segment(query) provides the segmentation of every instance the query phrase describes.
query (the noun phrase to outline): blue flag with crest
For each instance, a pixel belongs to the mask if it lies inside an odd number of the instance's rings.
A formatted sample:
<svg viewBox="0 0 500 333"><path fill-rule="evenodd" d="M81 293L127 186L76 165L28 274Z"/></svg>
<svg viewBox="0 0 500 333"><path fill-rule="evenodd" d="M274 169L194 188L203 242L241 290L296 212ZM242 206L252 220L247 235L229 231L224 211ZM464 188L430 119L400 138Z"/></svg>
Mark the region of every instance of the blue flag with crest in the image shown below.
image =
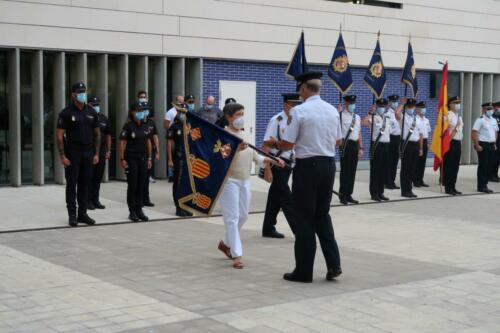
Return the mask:
<svg viewBox="0 0 500 333"><path fill-rule="evenodd" d="M303 73L308 72L308 66L305 53L305 49L304 32L302 32L298 43L291 59L287 67L285 72L287 76L293 79L298 75Z"/></svg>
<svg viewBox="0 0 500 333"><path fill-rule="evenodd" d="M408 49L407 56L402 75L401 82L405 84L411 88L413 93L414 98L418 95L418 85L416 71L416 67L414 62L413 49L412 51L411 41L408 44Z"/></svg>
<svg viewBox="0 0 500 333"><path fill-rule="evenodd" d="M348 58L343 38L341 33L340 33L331 61L328 68L328 76L332 81L339 91L343 94L347 93L351 89L353 82Z"/></svg>
<svg viewBox="0 0 500 333"><path fill-rule="evenodd" d="M386 76L381 53L379 40L377 39L376 47L375 48L370 62L368 66L367 71L365 75L364 80L368 87L372 92L377 99L381 98L386 84Z"/></svg>
<svg viewBox="0 0 500 333"><path fill-rule="evenodd" d="M182 142L182 152L180 170L180 176L177 185L177 195L180 207L187 211L204 215L211 215L213 209L226 180L227 174L232 164L242 139L203 119L191 112L187 112L185 121L183 125Z"/></svg>

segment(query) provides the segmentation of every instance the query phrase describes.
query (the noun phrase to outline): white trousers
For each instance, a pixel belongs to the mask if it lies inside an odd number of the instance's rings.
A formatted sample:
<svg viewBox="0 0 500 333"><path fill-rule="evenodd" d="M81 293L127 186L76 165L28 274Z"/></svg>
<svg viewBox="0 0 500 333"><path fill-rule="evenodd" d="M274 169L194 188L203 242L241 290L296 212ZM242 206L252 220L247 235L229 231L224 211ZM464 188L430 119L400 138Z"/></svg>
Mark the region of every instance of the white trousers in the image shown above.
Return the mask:
<svg viewBox="0 0 500 333"><path fill-rule="evenodd" d="M248 217L249 206L251 197L250 184L250 180L241 180L230 178L228 178L220 197L220 205L225 226L225 232L224 243L231 248L231 255L234 257L242 257L242 245L240 237L240 232L241 228L246 221Z"/></svg>

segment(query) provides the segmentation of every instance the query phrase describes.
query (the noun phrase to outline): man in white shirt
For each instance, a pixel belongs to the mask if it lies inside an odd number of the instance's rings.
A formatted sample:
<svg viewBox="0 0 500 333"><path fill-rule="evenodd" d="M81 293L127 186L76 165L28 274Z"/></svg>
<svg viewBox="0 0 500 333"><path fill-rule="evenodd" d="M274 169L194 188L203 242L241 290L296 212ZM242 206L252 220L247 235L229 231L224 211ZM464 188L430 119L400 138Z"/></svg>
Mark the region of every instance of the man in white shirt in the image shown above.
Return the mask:
<svg viewBox="0 0 500 333"><path fill-rule="evenodd" d="M423 154L417 158L417 162L414 173L413 178L413 186L418 188L419 187L429 187L429 185L424 182L425 167L426 165L428 149L428 139L431 132L430 122L426 115L427 110L426 107L426 102L422 101L416 104L417 117L420 121L420 133L422 134L423 142Z"/></svg>
<svg viewBox="0 0 500 333"><path fill-rule="evenodd" d="M451 195L460 195L463 193L456 189L456 183L459 170L461 155L461 142L463 138L463 121L461 115L462 108L461 107L461 99L457 96L453 96L448 99L448 107L449 109L448 116L450 139L450 147L448 152L444 155L442 173L443 184L445 187L445 193Z"/></svg>
<svg viewBox="0 0 500 333"><path fill-rule="evenodd" d="M357 169L358 159L363 156L363 148L361 132L361 118L356 112L356 95L344 95L345 106L345 110L341 103L339 109L340 114L343 140L340 149L340 164L341 164L339 193L340 202L345 205L349 203L358 204L359 202L352 197L356 173Z"/></svg>
<svg viewBox="0 0 500 333"><path fill-rule="evenodd" d="M167 130L173 122L177 114L177 110L172 105L172 108L168 109L165 113L163 127ZM176 97L176 102L180 104L184 103L184 96L180 95L179 95L177 96Z"/></svg>
<svg viewBox="0 0 500 333"><path fill-rule="evenodd" d="M474 148L477 152L478 156L477 179L477 192L492 193L494 192L488 188L488 184L490 169L490 164L494 157L496 149L497 149L496 144L499 128L497 122L493 117L493 107L491 102L482 104L482 116L476 119L473 126L471 136L474 144Z"/></svg>
<svg viewBox="0 0 500 333"><path fill-rule="evenodd" d="M284 238L284 235L276 230L277 216L281 208L293 233L295 233L295 218L292 200L292 194L288 184L292 169L274 167L268 164L265 168L265 171L272 180L269 189L262 231L262 236L270 238ZM290 112L293 107L301 103L299 94L295 93L286 93L281 96L283 96L283 111L272 117L268 125L263 141L263 150L285 161L288 165L292 166L294 159L294 150L288 150L284 151L269 147L269 140L281 139L288 125L291 123L292 119Z"/></svg>
<svg viewBox="0 0 500 333"><path fill-rule="evenodd" d="M387 97L388 103L387 116L391 119L389 128L390 134L390 142L388 150L388 165L386 169L385 182L385 189L400 189L395 182L397 174L397 169L400 157L401 132L401 128L399 122L395 116L396 110L399 106L399 95L391 95Z"/></svg>
<svg viewBox="0 0 500 333"><path fill-rule="evenodd" d="M288 281L303 282L312 282L314 261L316 249L316 234L318 236L327 266L326 280L333 280L342 273L338 246L334 234L331 218L329 213L335 174L335 160L336 146L340 145L342 139L339 114L336 108L321 99L320 94L322 72L307 72L296 77L299 94L305 102L293 108L291 113L292 119L283 136L282 140L276 143L275 147L281 150L290 150L295 148L296 163L294 169L292 191L296 216L295 265L293 272L284 274L283 278Z"/></svg>

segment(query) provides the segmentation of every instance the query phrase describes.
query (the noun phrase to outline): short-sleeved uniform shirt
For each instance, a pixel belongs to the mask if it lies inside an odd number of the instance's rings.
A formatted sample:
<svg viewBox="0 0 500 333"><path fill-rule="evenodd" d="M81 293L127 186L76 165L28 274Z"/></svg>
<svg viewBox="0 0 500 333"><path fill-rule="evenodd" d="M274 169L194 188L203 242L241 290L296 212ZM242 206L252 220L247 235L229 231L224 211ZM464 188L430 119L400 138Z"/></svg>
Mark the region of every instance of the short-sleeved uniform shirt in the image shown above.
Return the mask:
<svg viewBox="0 0 500 333"><path fill-rule="evenodd" d="M399 122L396 117L395 114L396 113L394 109L390 108L388 108L387 113L387 115L390 119L389 127L390 131L390 135L396 136L400 136L401 134L401 128Z"/></svg>
<svg viewBox="0 0 500 333"><path fill-rule="evenodd" d="M382 143L386 143L390 142L390 134L391 118L385 113L382 115L376 114L372 117L369 118L371 123L372 118L374 122L373 126L372 141L376 141L379 136L379 132L381 134L378 142Z"/></svg>
<svg viewBox="0 0 500 333"><path fill-rule="evenodd" d="M452 140L461 141L462 141L463 137L463 121L462 117L458 115L454 112L450 110L448 113L449 129L450 133L455 129L456 129L456 133Z"/></svg>
<svg viewBox="0 0 500 333"><path fill-rule="evenodd" d="M181 158L183 149L182 142L183 129L183 125L182 121L180 121L178 117L176 117L173 122L170 126L167 132L167 136L168 140L173 140L174 144L173 151L174 158Z"/></svg>
<svg viewBox="0 0 500 333"><path fill-rule="evenodd" d="M174 106L170 109L166 111L164 119L168 121L169 121L170 125L171 126L177 114L177 111Z"/></svg>
<svg viewBox="0 0 500 333"><path fill-rule="evenodd" d="M428 139L430 134L432 130L431 128L429 119L424 116L425 117L419 117L421 121L420 124L420 133L422 134L423 138L424 139Z"/></svg>
<svg viewBox="0 0 500 333"><path fill-rule="evenodd" d="M342 120L342 137L346 140L357 141L359 138L359 134L361 130L361 119L359 115L346 111L344 111L341 116ZM349 135L349 138L346 138L347 134L349 131L351 127L352 124L352 130ZM354 118L354 123L353 120L353 116Z"/></svg>
<svg viewBox="0 0 500 333"><path fill-rule="evenodd" d="M97 112L86 104L82 110L78 109L73 102L71 105L61 111L58 116L57 129L65 129L65 143L71 146L92 147L94 140L94 129L99 127L99 121Z"/></svg>
<svg viewBox="0 0 500 333"><path fill-rule="evenodd" d="M263 141L267 141L272 137L279 139L281 139L286 129L289 124L289 118L284 111L282 111L276 115L272 117L266 129ZM282 151L280 157L287 159L291 159L294 154L293 148L292 150ZM276 149L270 149L270 154L277 155L279 151Z"/></svg>
<svg viewBox="0 0 500 333"><path fill-rule="evenodd" d="M126 144L125 153L142 154L147 153L147 143L150 139L150 135L148 126L142 121L139 125L134 121L128 120L124 125L120 134L119 140L125 140Z"/></svg>
<svg viewBox="0 0 500 333"><path fill-rule="evenodd" d="M336 152L336 141L342 139L339 113L335 107L322 100L318 94L310 97L302 104L294 107L291 111L292 121L285 131L283 136L283 140L295 144L295 157L300 159L321 156L334 157Z"/></svg>
<svg viewBox="0 0 500 333"><path fill-rule="evenodd" d="M403 125L403 116L400 121L401 125L402 126L400 127L405 127L401 130L405 132L403 134L402 132L402 137L403 143L407 138L410 131L411 130L413 130L408 139L409 142L415 142L419 141L421 132L420 131L422 127L421 120L417 115L405 115L404 118L404 126Z"/></svg>
<svg viewBox="0 0 500 333"><path fill-rule="evenodd" d="M485 116L481 116L474 122L473 129L474 131L478 132L479 141L492 143L496 142L496 134L499 130L497 122L494 118L490 118Z"/></svg>

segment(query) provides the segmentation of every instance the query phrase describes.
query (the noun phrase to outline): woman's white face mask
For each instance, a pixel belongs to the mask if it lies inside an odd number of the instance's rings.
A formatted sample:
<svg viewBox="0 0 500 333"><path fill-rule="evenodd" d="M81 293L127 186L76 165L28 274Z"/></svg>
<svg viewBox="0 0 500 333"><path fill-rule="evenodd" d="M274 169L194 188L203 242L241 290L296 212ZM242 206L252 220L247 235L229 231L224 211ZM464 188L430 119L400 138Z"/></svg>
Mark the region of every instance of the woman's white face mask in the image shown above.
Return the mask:
<svg viewBox="0 0 500 333"><path fill-rule="evenodd" d="M233 122L233 127L237 129L244 129L244 119L243 117L240 117L236 118Z"/></svg>

